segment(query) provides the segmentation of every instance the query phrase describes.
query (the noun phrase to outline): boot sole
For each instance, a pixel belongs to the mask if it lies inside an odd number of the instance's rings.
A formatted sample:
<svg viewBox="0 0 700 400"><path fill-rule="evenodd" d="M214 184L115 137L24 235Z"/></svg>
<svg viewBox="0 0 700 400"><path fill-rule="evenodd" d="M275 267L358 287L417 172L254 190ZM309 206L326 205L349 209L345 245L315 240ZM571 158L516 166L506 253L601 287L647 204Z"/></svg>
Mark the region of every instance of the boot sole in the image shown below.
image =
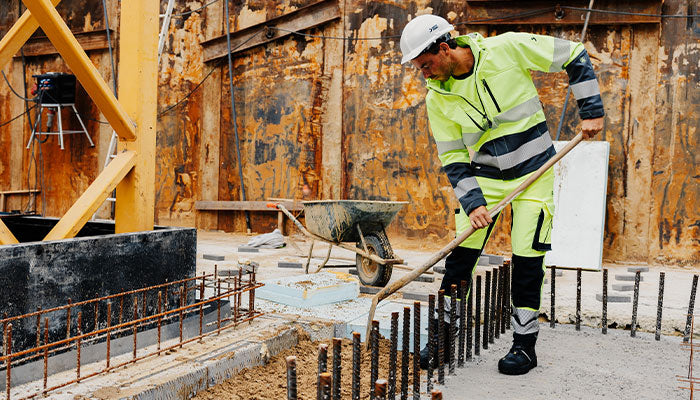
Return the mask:
<svg viewBox="0 0 700 400"><path fill-rule="evenodd" d="M500 367L498 368L500 373L513 376L516 375L523 375L529 372L529 371L537 366L537 362L536 361L530 365L516 369L510 370L505 370Z"/></svg>

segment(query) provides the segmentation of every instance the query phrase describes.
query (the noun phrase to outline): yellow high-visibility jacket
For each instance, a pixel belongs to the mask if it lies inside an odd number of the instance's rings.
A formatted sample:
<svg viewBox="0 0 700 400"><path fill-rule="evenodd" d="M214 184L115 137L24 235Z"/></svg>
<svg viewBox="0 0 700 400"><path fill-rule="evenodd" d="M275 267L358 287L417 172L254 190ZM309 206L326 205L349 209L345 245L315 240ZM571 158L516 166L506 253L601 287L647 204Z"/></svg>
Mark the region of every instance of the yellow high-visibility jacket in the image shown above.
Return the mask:
<svg viewBox="0 0 700 400"><path fill-rule="evenodd" d="M451 78L445 82L428 79L426 102L430 125L438 149L439 157L463 209L468 215L473 209L487 204L475 176L506 180L516 179L536 170L555 154L542 107L529 70L552 72L565 70L582 119L589 119L604 116L604 111L598 83L587 53L582 44L549 36L512 32L485 38L476 32L455 38L460 47L470 47L475 58L472 72L464 79ZM474 150L474 158L470 159L467 146Z"/></svg>

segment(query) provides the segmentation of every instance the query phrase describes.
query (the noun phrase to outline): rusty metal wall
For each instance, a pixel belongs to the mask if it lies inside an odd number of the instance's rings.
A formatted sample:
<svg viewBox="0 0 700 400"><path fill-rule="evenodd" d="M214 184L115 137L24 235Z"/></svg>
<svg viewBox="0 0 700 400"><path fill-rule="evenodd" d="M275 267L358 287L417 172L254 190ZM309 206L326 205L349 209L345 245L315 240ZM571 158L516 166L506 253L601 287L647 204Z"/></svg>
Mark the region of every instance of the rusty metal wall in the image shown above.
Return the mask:
<svg viewBox="0 0 700 400"><path fill-rule="evenodd" d="M452 212L457 203L440 166L427 124L422 78L409 66L400 66L398 40L338 40L313 37L286 37L235 55L233 73L238 127L247 200L263 200L274 197L303 199L328 198L406 200L411 202L392 224L389 235L419 246L446 242L454 236ZM598 72L607 113L604 139L611 143L604 259L698 264L698 178L697 155L699 42L698 20L664 19L661 24L591 25L585 44ZM203 63L201 42L223 34L223 0L204 10L173 19L160 70L156 211L157 223L245 231L243 212L198 213L194 207L195 200L241 200L226 62ZM417 13L434 12L454 22L468 19L462 1L339 0L341 18L307 33L354 38L399 35L404 24ZM96 149L91 149L76 136L68 138L68 148L62 153L51 139L42 146L47 163L45 188L47 215L60 216L100 170L111 130L91 120L89 129L100 134ZM24 149L30 128L17 122L0 128L0 145L12 151L0 153L0 190L25 188L30 154ZM236 31L310 4L316 0L250 0L230 3L232 30ZM101 0L64 0L60 10L73 30L102 29ZM566 90L566 74L534 74L550 125L554 133ZM460 26L461 33L476 29L486 36L514 29L576 39L582 27L549 25L487 26ZM0 81L0 122L24 110ZM66 70L59 57L32 57L27 72ZM497 252L507 249L509 220L507 211L487 250ZM663 3L664 14L699 13L698 6L689 0L668 0ZM277 224L274 213L253 213L253 231L267 232ZM578 125L576 109L570 101L562 138L571 138ZM3 2L0 6L0 32L4 33L16 18L16 11ZM111 78L105 49L89 53L107 79ZM176 1L175 13L197 9L207 1ZM79 105L82 113L99 120L99 113L86 98ZM21 86L21 64L16 61L5 70ZM114 19L118 21L118 2L110 0ZM18 198L10 208L21 207Z"/></svg>

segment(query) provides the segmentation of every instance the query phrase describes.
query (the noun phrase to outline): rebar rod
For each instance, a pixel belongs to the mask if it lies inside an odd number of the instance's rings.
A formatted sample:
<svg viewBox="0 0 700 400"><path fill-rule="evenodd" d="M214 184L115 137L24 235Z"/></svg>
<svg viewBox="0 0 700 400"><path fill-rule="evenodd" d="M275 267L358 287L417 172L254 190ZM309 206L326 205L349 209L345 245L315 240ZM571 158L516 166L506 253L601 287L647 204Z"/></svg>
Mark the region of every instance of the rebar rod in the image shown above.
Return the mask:
<svg viewBox="0 0 700 400"><path fill-rule="evenodd" d="M78 320L77 333L78 337L76 341L76 378L79 382L80 378L81 364L81 351L82 321L82 310L78 314L77 322Z"/></svg>
<svg viewBox="0 0 700 400"><path fill-rule="evenodd" d="M330 400L331 387L332 381L332 377L330 372L324 372L319 375L319 381L320 387L318 399L321 400Z"/></svg>
<svg viewBox="0 0 700 400"><path fill-rule="evenodd" d="M443 399L442 395L442 391L436 389L431 392L431 400L441 400Z"/></svg>
<svg viewBox="0 0 700 400"><path fill-rule="evenodd" d="M45 348L43 356L43 383L44 395L47 387L48 379L48 348ZM44 343L47 344L49 340L49 322L48 317L45 317L44 332Z"/></svg>
<svg viewBox="0 0 700 400"><path fill-rule="evenodd" d="M607 311L608 277L608 270L606 267L603 271L602 306L602 315L601 324L602 334L607 334Z"/></svg>
<svg viewBox="0 0 700 400"><path fill-rule="evenodd" d="M433 384L432 380L433 378L435 358L434 355L436 349L435 346L435 332L436 328L435 309L435 294L429 294L428 301L428 337L427 341L428 353L427 371L426 374L427 382L426 384L428 393L432 388Z"/></svg>
<svg viewBox="0 0 700 400"><path fill-rule="evenodd" d="M497 282L495 286L496 286L496 303L494 315L494 336L497 340L500 336L500 326L502 319L502 298L503 280L502 271L500 267L494 268L494 278Z"/></svg>
<svg viewBox="0 0 700 400"><path fill-rule="evenodd" d="M555 328L556 323L555 304L556 277L556 266L552 265L550 271L550 279L551 277L550 288L550 328Z"/></svg>
<svg viewBox="0 0 700 400"><path fill-rule="evenodd" d="M377 320L373 320L371 324L371 329L370 333L371 337L370 346L370 356L371 360L370 369L370 382L375 382L378 377L379 347L379 323ZM370 384L370 397L374 397L375 391L374 384Z"/></svg>
<svg viewBox="0 0 700 400"><path fill-rule="evenodd" d="M409 355L410 351L409 347L410 335L410 317L411 309L407 306L403 308L402 333L402 346L401 369L401 381L400 400L407 400L409 373Z"/></svg>
<svg viewBox="0 0 700 400"><path fill-rule="evenodd" d="M387 390L387 381L383 379L379 379L374 382L375 390L375 395L374 399L379 400L386 400Z"/></svg>
<svg viewBox="0 0 700 400"><path fill-rule="evenodd" d="M322 380L322 374L327 371L327 354L328 344L319 344L318 349L318 364L317 377L318 375L317 382L317 398L322 400L323 385ZM330 374L329 377L330 380Z"/></svg>
<svg viewBox="0 0 700 400"><path fill-rule="evenodd" d="M664 291L665 272L661 271L659 275L659 286L658 293L657 310L657 314L655 336L655 340L660 341L662 317Z"/></svg>
<svg viewBox="0 0 700 400"><path fill-rule="evenodd" d="M580 332L581 320L581 301L582 279L582 269L577 267L577 284L576 289L577 287L576 302L576 314L575 329Z"/></svg>
<svg viewBox="0 0 700 400"><path fill-rule="evenodd" d="M482 276L477 274L476 281L475 297L474 330L474 355L479 357L480 353L481 343L480 339L481 311L481 300Z"/></svg>
<svg viewBox="0 0 700 400"><path fill-rule="evenodd" d="M332 375L333 382L332 383L332 400L340 400L341 392L341 348L342 342L340 338L333 338L332 341L333 346Z"/></svg>
<svg viewBox="0 0 700 400"><path fill-rule="evenodd" d="M12 364L11 360L12 348L12 325L11 323L7 325L5 334L6 342L5 340L6 354L8 357L6 364L6 399L9 400L11 399L11 374Z"/></svg>
<svg viewBox="0 0 700 400"><path fill-rule="evenodd" d="M421 305L419 301L415 301L414 304L413 333L413 358L412 356L413 364L413 400L420 400L420 332L421 320L420 311Z"/></svg>
<svg viewBox="0 0 700 400"><path fill-rule="evenodd" d="M459 312L459 322L457 358L457 366L461 369L464 365L465 354L466 328L466 303L467 283L465 280L461 280L460 284L459 293L459 305L460 303Z"/></svg>
<svg viewBox="0 0 700 400"><path fill-rule="evenodd" d="M291 355L286 357L287 377L287 400L297 400L297 381L296 360L296 356Z"/></svg>
<svg viewBox="0 0 700 400"><path fill-rule="evenodd" d="M107 303L107 313L106 324L107 328L106 339L106 368L108 369L110 365L111 351L111 333L110 333L112 314L111 316L112 307L111 309L112 304L110 300ZM160 345L160 340L158 344ZM45 350L48 351L48 348ZM48 319L47 322L48 325Z"/></svg>
<svg viewBox="0 0 700 400"><path fill-rule="evenodd" d="M496 310L497 287L498 275L498 270L493 268L492 273L491 291L490 306L489 329L489 343L494 344L495 332Z"/></svg>
<svg viewBox="0 0 700 400"><path fill-rule="evenodd" d="M438 300L437 311L438 315L437 328L437 360L436 360L438 372L438 381L441 385L444 383L445 371L444 359L445 345L444 341L445 337L445 330L444 309L445 305L444 290L438 290Z"/></svg>
<svg viewBox="0 0 700 400"><path fill-rule="evenodd" d="M358 332L353 332L353 348L352 375L352 394L351 396L352 400L360 400L360 379L361 357L361 334Z"/></svg>
<svg viewBox="0 0 700 400"><path fill-rule="evenodd" d="M635 279L633 301L631 326L630 337L636 337L637 315L639 296L639 289L641 277L641 271L637 270L635 274Z"/></svg>
<svg viewBox="0 0 700 400"><path fill-rule="evenodd" d="M40 346L41 330L41 307L38 307L37 310L38 311L36 321L36 347Z"/></svg>
<svg viewBox="0 0 700 400"><path fill-rule="evenodd" d="M70 332L71 330L71 307L72 299L68 297L68 307L66 310L66 339L70 338L71 336Z"/></svg>
<svg viewBox="0 0 700 400"><path fill-rule="evenodd" d="M473 314L473 279L470 279L470 285L468 290L466 312L466 352L465 356L466 360L472 360L472 346L473 332L472 330L473 326L472 322Z"/></svg>
<svg viewBox="0 0 700 400"><path fill-rule="evenodd" d="M695 299L697 287L698 279L698 275L694 275L692 284L689 303L685 330L684 335L683 342L688 342L690 334L690 330L692 318L694 310Z"/></svg>
<svg viewBox="0 0 700 400"><path fill-rule="evenodd" d="M448 357L449 375L455 375L455 363L456 359L455 355L456 347L456 336L457 320L456 316L457 304L457 285L453 283L450 287L450 303L449 318L450 322L448 331L449 339Z"/></svg>
<svg viewBox="0 0 700 400"><path fill-rule="evenodd" d="M388 397L393 400L395 398L396 388L397 357L398 333L398 324L399 312L392 312L391 316L390 339L391 344L389 358L388 387Z"/></svg>
<svg viewBox="0 0 700 400"><path fill-rule="evenodd" d="M506 260L503 265L505 269L506 274L505 285L505 305L504 322L503 326L502 333L505 333L505 330L509 330L510 328L512 310L511 287L511 260Z"/></svg>
<svg viewBox="0 0 700 400"><path fill-rule="evenodd" d="M484 287L485 291L484 304L484 311L483 334L483 348L488 349L489 340L490 336L490 299L491 277L491 271L487 270L485 273L485 283Z"/></svg>

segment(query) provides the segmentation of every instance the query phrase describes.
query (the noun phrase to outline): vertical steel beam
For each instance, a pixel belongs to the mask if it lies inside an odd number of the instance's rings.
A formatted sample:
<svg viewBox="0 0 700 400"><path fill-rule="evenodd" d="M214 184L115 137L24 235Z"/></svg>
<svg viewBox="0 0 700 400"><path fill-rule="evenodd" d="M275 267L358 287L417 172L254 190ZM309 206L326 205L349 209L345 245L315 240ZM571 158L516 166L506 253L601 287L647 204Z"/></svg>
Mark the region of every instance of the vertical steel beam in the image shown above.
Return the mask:
<svg viewBox="0 0 700 400"><path fill-rule="evenodd" d="M117 187L117 198L115 214L115 232L119 233L149 230L153 230L155 203L155 162L158 76L157 71L157 55L159 12L159 2L136 0L121 0L119 97L128 113L137 124L135 140L121 143L125 149L135 151L137 155L135 167Z"/></svg>

